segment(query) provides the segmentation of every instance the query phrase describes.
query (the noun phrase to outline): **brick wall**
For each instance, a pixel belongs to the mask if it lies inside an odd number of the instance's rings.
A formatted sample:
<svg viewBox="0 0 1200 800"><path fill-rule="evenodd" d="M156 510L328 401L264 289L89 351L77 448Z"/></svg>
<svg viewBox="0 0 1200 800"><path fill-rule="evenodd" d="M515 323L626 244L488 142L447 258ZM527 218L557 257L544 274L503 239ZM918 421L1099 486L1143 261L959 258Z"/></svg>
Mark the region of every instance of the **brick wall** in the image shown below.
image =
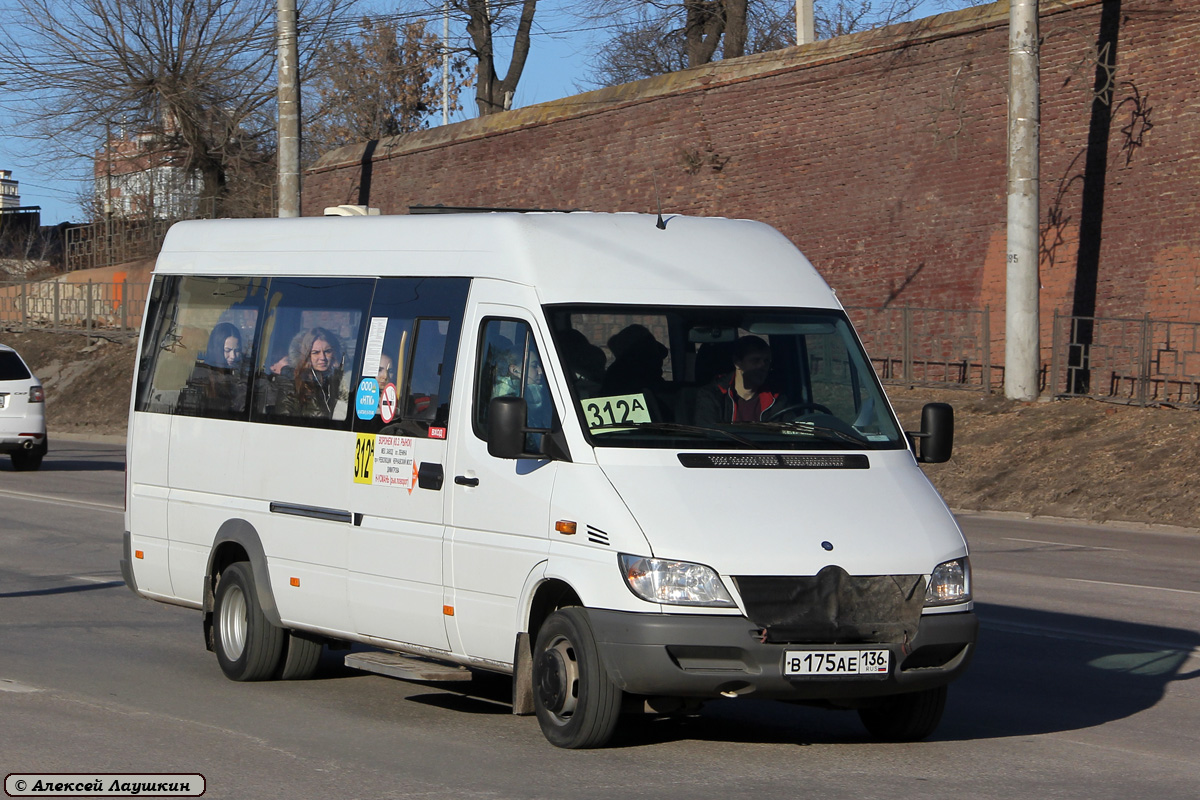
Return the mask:
<svg viewBox="0 0 1200 800"><path fill-rule="evenodd" d="M725 62L327 154L304 178L304 213L318 215L326 204L367 202L387 213L404 213L409 205L462 205L655 211L657 193L668 212L756 218L777 226L810 257L847 305L881 307L904 305L958 309L990 307L993 359L1003 361L1006 211L1005 183L1008 3L1003 2L888 28ZM1200 19L1193 0L1060 0L1042 5L1042 302L1044 346L1049 347L1053 311L1200 321L1200 96L1195 57L1200 51ZM1115 69L1097 69L1115 57Z"/></svg>

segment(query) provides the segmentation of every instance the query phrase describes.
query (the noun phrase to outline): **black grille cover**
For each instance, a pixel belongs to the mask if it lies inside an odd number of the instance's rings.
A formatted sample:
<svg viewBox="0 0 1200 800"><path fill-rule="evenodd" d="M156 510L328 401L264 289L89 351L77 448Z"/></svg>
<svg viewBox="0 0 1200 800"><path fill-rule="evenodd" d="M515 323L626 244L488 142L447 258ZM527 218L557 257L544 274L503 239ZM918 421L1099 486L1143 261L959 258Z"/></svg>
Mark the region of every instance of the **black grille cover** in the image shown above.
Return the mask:
<svg viewBox="0 0 1200 800"><path fill-rule="evenodd" d="M900 643L915 636L923 607L926 586L924 575L851 576L839 566L829 565L812 577L770 576L735 576L734 580L751 621L765 631L765 641L775 643Z"/></svg>

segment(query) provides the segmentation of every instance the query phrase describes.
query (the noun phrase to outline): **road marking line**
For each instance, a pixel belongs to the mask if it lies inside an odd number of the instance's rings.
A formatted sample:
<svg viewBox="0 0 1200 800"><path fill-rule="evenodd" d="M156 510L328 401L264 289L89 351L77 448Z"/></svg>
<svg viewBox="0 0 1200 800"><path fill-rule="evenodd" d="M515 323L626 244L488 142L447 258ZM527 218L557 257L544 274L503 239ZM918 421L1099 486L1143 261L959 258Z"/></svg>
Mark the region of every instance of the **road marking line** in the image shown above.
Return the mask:
<svg viewBox="0 0 1200 800"><path fill-rule="evenodd" d="M1118 587L1145 589L1195 595L1200 595L1200 591L1177 589L1165 587L1141 585L1113 582L1089 580L1085 579L1065 579L1071 582L1075 582Z"/></svg>
<svg viewBox="0 0 1200 800"><path fill-rule="evenodd" d="M0 691L14 693L35 693L40 692L43 690L9 679L0 679Z"/></svg>
<svg viewBox="0 0 1200 800"><path fill-rule="evenodd" d="M83 506L100 510L124 513L124 507L120 505L79 500L57 496L18 492L12 492L0 490L0 496L4 496L51 504L73 506L71 507Z"/></svg>
<svg viewBox="0 0 1200 800"><path fill-rule="evenodd" d="M1200 657L1200 647L1188 645L1184 643L1087 633L1076 631L995 620L981 620L980 627L1001 632L1041 636L1054 639L1079 641L1097 645L1145 648L1151 651L1168 650L1187 654L1192 657Z"/></svg>
<svg viewBox="0 0 1200 800"><path fill-rule="evenodd" d="M105 584L116 583L120 583L123 581L118 580L114 580L120 577L114 574L108 577L102 578L72 575L67 577L77 580L94 583L101 583Z"/></svg>
<svg viewBox="0 0 1200 800"><path fill-rule="evenodd" d="M1129 552L1125 549L1089 545L1081 545L1057 542L1006 537L1002 537L1003 540L1008 541L1049 545L1081 549L1100 550L1118 552Z"/></svg>

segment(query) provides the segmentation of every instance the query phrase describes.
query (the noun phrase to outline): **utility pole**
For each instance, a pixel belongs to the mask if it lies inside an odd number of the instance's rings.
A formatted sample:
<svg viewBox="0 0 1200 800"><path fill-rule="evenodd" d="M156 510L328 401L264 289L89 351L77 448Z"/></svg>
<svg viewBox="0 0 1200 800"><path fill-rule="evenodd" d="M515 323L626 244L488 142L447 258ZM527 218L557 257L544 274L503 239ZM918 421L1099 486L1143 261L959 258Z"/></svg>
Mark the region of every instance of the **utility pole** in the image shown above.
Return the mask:
<svg viewBox="0 0 1200 800"><path fill-rule="evenodd" d="M278 118L278 217L283 218L300 216L300 132L299 128L300 108L298 69L298 53L296 0L277 0Z"/></svg>
<svg viewBox="0 0 1200 800"><path fill-rule="evenodd" d="M1007 257L1005 373L1004 380L1006 398L1030 402L1039 395L1040 354L1039 331L1039 153L1040 100L1039 77L1039 17L1038 0L1010 0L1008 134Z"/></svg>
<svg viewBox="0 0 1200 800"><path fill-rule="evenodd" d="M815 42L815 30L813 0L796 0L796 27L797 31L796 44L801 45Z"/></svg>
<svg viewBox="0 0 1200 800"><path fill-rule="evenodd" d="M449 0L444 0L443 7L442 67L442 125L447 125L449 121L448 99L449 95L449 49L448 45L449 27Z"/></svg>

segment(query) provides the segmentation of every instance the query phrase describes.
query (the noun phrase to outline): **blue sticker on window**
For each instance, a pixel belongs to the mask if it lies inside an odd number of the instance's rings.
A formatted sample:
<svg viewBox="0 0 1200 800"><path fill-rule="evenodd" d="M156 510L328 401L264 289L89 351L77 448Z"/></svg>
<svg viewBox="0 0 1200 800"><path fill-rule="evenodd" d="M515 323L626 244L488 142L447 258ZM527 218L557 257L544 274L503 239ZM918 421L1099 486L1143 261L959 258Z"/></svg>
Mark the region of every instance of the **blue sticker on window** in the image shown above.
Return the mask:
<svg viewBox="0 0 1200 800"><path fill-rule="evenodd" d="M365 420L373 418L378 413L379 403L379 388L378 381L374 378L363 378L359 385L356 398L356 411L358 418Z"/></svg>

